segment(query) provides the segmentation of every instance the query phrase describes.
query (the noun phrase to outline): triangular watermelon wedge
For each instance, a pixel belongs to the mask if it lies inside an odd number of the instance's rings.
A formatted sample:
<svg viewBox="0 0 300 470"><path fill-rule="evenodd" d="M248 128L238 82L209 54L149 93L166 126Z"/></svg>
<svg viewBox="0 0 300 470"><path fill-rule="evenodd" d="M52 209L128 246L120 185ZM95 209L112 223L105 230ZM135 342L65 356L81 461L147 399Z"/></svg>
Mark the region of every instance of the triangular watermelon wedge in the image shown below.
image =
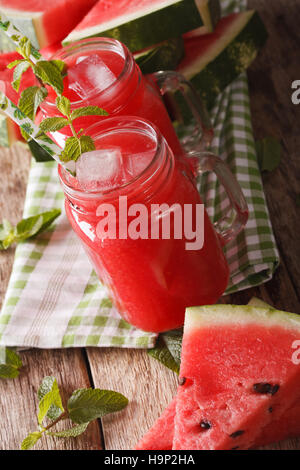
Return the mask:
<svg viewBox="0 0 300 470"><path fill-rule="evenodd" d="M257 55L261 47L265 44L267 37L267 33L263 23L257 12L253 10L243 12L235 13L221 19L217 25L213 33L188 38L184 37L184 44L185 54L184 58L180 63L177 70L193 83L201 97L209 108L212 106L217 95L223 90L250 65Z"/></svg>
<svg viewBox="0 0 300 470"><path fill-rule="evenodd" d="M178 390L177 397L173 449L198 450L212 450L246 449L255 445L261 430L271 422L282 417L285 412L294 402L298 394L300 383L300 368L292 362L293 344L300 336L300 316L264 307L221 305L188 308L186 313L180 374L183 383Z"/></svg>
<svg viewBox="0 0 300 470"><path fill-rule="evenodd" d="M82 18L96 2L97 0L30 0L23 1L16 0L0 0L0 9L26 36L30 38L35 47L39 48L48 46L62 40L81 20ZM4 40L2 45L0 40L0 46L2 50L6 50L7 45L7 41Z"/></svg>
<svg viewBox="0 0 300 470"><path fill-rule="evenodd" d="M219 0L103 0L99 0L92 10L88 13L72 32L64 39L63 44L68 44L85 38L99 36L111 37L120 40L133 52L138 51L171 38L177 37L186 32L195 28L204 27L207 32L212 31L220 16Z"/></svg>
<svg viewBox="0 0 300 470"><path fill-rule="evenodd" d="M134 449L137 450L172 450L174 433L174 423L176 411L176 395L171 402L165 409L161 416L157 420L147 433L143 436Z"/></svg>
<svg viewBox="0 0 300 470"><path fill-rule="evenodd" d="M268 408L268 424L260 428L257 437L250 447L254 448L262 446L300 435L300 397L295 393L296 397L282 415L281 411L286 406L277 406L277 402ZM137 450L145 449L166 450L172 449L174 434L174 423L176 412L176 396L150 430L144 435L135 448ZM254 298L250 301L249 305L262 308L264 312L275 312L269 305L258 299ZM289 318L289 322L293 322L294 318L296 321L296 326L293 325L292 330L299 331L299 316L277 311L284 319ZM271 400L275 399L275 395L269 397ZM294 352L291 346L290 355ZM234 439L237 439L242 436L238 436ZM182 449L186 449L184 446Z"/></svg>

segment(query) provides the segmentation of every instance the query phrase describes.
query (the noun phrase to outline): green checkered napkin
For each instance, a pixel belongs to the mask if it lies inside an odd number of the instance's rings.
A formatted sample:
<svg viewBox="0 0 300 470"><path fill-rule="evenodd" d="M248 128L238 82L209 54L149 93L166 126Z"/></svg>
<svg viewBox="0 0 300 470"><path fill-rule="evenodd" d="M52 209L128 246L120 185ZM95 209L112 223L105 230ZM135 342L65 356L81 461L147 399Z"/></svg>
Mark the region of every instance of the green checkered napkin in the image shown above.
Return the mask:
<svg viewBox="0 0 300 470"><path fill-rule="evenodd" d="M146 333L132 327L122 319L107 297L104 287L99 282L64 214L59 218L56 227L33 240L18 245L12 272L0 319L0 345L9 346L51 348L85 346L109 346L143 348L153 347L156 338L154 334ZM265 201L260 174L258 169L252 132L246 75L242 76L220 95L212 114L215 130L213 151L226 160L240 183L248 203L250 218L244 231L226 247L226 255L229 262L231 277L227 292L232 292L265 282L271 278L279 259ZM54 207L63 209L63 194L59 185L55 163L33 163L30 172L24 212L24 218ZM227 200L223 190L211 173L201 180L201 190L210 217L214 220L219 218L221 210L226 209ZM237 2L227 1L222 3L228 13ZM244 6L244 2L239 2L239 7Z"/></svg>

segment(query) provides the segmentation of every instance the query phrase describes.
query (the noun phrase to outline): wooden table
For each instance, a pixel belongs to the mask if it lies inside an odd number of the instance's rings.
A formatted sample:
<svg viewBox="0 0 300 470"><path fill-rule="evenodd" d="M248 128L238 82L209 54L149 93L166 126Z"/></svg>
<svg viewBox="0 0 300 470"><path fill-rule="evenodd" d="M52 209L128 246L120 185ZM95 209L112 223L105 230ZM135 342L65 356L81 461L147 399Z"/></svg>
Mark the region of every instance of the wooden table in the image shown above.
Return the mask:
<svg viewBox="0 0 300 470"><path fill-rule="evenodd" d="M17 380L0 380L0 449L17 449L27 433L36 429L36 393L43 376L55 375L66 397L75 389L81 387L109 388L124 393L130 400L129 406L122 412L91 423L86 433L79 438L66 440L54 440L49 437L41 440L35 449L132 449L137 441L152 424L176 392L177 376L148 356L145 351L97 348L79 349L63 350L32 350L21 353L25 366ZM274 135L282 140L283 154L280 166L274 172L263 175L264 186L276 238L281 256L281 264L272 281L258 288L247 290L224 299L225 302L246 303L254 294L279 308L300 313L300 209L296 204L296 195L300 193L299 183L300 129L300 108L291 103L291 81L300 78L300 33L299 28L300 0L250 0L248 6L259 10L270 34L269 42L249 71L252 114L255 137L262 138L267 135ZM1 209L0 218L5 217L16 223L21 217L28 173L30 157L28 152L16 145L12 150L1 149L0 164L1 185L0 204ZM5 293L14 257L14 249L0 253L1 299ZM300 449L300 440L295 439L268 447L274 449Z"/></svg>

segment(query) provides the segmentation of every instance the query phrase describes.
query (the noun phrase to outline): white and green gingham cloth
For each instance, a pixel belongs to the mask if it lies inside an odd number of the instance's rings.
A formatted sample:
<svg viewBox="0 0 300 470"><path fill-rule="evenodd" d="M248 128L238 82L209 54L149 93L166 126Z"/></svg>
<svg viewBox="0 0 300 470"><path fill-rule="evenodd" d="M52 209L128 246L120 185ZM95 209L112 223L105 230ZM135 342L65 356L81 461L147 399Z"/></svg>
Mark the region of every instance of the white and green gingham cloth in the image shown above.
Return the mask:
<svg viewBox="0 0 300 470"><path fill-rule="evenodd" d="M155 344L156 335L136 329L122 319L107 297L105 290L95 275L78 239L71 229L63 209L64 197L58 180L56 163L33 163L30 172L24 211L24 218L52 208L61 208L63 212L56 225L33 240L18 244L12 272L0 317L0 346L51 348L87 346L106 346L148 348ZM227 292L233 292L266 282L270 279L279 262L279 258L270 222L256 157L251 125L247 80L244 74L225 90L219 98L212 112L215 134L212 150L228 163L240 184L247 200L250 216L246 227L236 240L226 246L226 255L229 263L231 276ZM218 219L227 202L224 192L213 175L208 175L201 183L201 189L209 215L214 220ZM231 9L237 3L229 0L222 4ZM244 2L239 2L239 7L244 6Z"/></svg>

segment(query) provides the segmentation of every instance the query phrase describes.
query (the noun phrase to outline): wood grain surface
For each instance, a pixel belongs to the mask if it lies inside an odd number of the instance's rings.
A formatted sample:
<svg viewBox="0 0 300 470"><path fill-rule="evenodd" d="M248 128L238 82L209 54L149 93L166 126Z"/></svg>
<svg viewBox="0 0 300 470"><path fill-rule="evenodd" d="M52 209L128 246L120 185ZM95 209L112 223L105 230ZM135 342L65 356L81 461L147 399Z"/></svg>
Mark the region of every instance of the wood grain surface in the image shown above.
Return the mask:
<svg viewBox="0 0 300 470"><path fill-rule="evenodd" d="M163 409L171 400L176 390L177 376L149 357L145 351L110 348L51 350L30 350L21 353L25 366L19 377L12 381L0 379L0 450L17 449L27 433L36 429L36 393L43 376L55 375L66 397L75 389L81 387L111 388L125 394L130 400L129 406L122 412L91 423L86 433L77 439L57 440L45 436L35 448L40 449L131 449L148 428L152 425ZM300 194L299 182L300 178L300 106L291 104L291 82L300 78L300 0L249 0L249 7L257 9L263 18L269 33L268 43L249 71L249 81L252 117L255 139L271 135L281 139L283 150L280 166L271 173L263 174L263 181L272 222L281 257L281 264L272 280L259 288L254 288L223 298L221 302L246 303L254 294L279 308L300 313L300 209L296 204L296 196ZM18 221L22 214L30 157L28 151L16 144L11 150L0 149L0 219L6 217L13 223ZM3 300L12 267L14 248L0 253L0 295ZM300 439L295 439L272 445L267 449L300 449Z"/></svg>

